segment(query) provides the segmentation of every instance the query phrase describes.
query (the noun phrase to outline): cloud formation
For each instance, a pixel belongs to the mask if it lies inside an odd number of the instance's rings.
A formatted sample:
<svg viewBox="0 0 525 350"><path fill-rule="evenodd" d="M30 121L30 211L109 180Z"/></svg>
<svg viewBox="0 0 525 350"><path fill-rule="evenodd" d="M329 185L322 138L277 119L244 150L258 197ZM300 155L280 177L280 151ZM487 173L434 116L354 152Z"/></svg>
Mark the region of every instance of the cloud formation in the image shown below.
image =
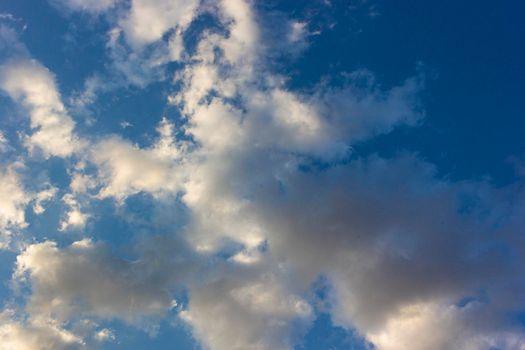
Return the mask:
<svg viewBox="0 0 525 350"><path fill-rule="evenodd" d="M51 349L90 348L92 343L119 337L96 323L117 320L146 331L168 315L188 326L197 342L205 349L294 349L320 312L328 313L336 325L355 331L380 350L488 349L524 349L525 336L518 324L508 319L519 307L525 291L518 271L522 263L523 192L521 188L494 188L485 181L454 182L438 176L433 166L412 153L387 157L354 154L354 146L402 126L413 127L425 117L419 96L425 85L423 74L410 77L391 87L383 87L371 71L362 70L343 75L341 84L318 83L309 91L292 90L285 75L271 63L276 51L286 49L262 28L261 9L254 1L134 0L121 7L114 1L62 1L72 10L98 14L113 10L107 44L109 63L129 84L142 89L156 81L168 82L167 106L176 109L181 118L155 118L157 134L141 144L123 136L107 133L78 136L73 119L63 103L53 73L32 59L7 60L0 68L0 88L29 115L31 132L23 138L31 159L37 149L44 155L43 163L53 157L64 158L67 178L58 190L51 186L31 196L12 164L0 173L0 229L5 233L15 226L26 229L25 208L34 200L34 213L44 215L43 202L61 200L67 205L55 229L76 238L21 241L12 281L20 288L24 302L14 311L6 307L1 316L0 341L15 349ZM112 215L124 217L136 236L118 251L102 239L91 239L87 223L109 214L96 212L97 204L114 203ZM282 18L278 19L291 29L288 44L304 47L307 23ZM128 202L146 200L139 225L128 216ZM89 93L82 103L96 103L99 80L88 80ZM216 27L192 28L201 16L213 16ZM184 39L193 28L194 49L187 48ZM179 306L175 295L187 291L188 302ZM322 299L314 293L319 282L326 291ZM167 69L174 61L181 65L176 69Z"/></svg>
<svg viewBox="0 0 525 350"><path fill-rule="evenodd" d="M21 104L28 111L30 118L30 126L34 131L26 138L25 143L31 152L36 148L40 149L45 157L54 156L66 157L72 154L80 148L80 141L74 134L74 122L67 113L63 104L56 86L54 78L48 70L34 60L24 59L10 62L0 67L0 88L12 98Z"/></svg>
<svg viewBox="0 0 525 350"><path fill-rule="evenodd" d="M15 166L10 166L4 171L0 173L0 181L2 185L0 189L0 248L6 248L9 244L12 231L18 228L23 228L27 226L25 218L25 207L30 202L31 198L25 191L22 185Z"/></svg>
<svg viewBox="0 0 525 350"><path fill-rule="evenodd" d="M136 323L143 317L162 315L170 306L172 301L163 284L155 286L154 277L150 275L141 262L131 263L111 256L107 248L88 239L84 239L73 243L68 247L61 249L54 242L48 241L28 246L17 258L17 265L14 276L21 283L27 281L32 286L32 292L27 309L30 314L53 317L63 321L75 316L75 314L86 314L108 319L117 318Z"/></svg>

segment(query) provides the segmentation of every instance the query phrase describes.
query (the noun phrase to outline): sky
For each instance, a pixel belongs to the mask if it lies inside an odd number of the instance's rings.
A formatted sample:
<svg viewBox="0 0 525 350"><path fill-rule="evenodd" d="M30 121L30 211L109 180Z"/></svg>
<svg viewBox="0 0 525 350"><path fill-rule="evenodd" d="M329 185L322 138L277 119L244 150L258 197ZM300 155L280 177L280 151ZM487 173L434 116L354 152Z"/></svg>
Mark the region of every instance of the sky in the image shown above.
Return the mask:
<svg viewBox="0 0 525 350"><path fill-rule="evenodd" d="M525 79L525 5L518 1L316 0L0 0L0 350L154 349L201 350L521 350L525 349L525 130L523 86Z"/></svg>

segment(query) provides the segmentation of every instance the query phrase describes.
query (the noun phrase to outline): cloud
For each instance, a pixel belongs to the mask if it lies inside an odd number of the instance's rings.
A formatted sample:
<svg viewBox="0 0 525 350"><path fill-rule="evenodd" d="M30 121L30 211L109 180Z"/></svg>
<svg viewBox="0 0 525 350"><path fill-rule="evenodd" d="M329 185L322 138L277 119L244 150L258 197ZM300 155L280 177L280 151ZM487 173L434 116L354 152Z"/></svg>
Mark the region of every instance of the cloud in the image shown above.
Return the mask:
<svg viewBox="0 0 525 350"><path fill-rule="evenodd" d="M25 139L26 146L32 151L36 148L41 149L46 157L54 156L65 157L70 156L81 148L82 142L74 133L74 122L67 113L60 99L54 78L50 72L36 61L25 59L20 59L0 66L0 88L14 100L21 104L29 112L31 123L31 128L35 131Z"/></svg>
<svg viewBox="0 0 525 350"><path fill-rule="evenodd" d="M158 137L144 148L118 135L97 135L81 140L74 132L75 125L61 101L53 75L40 64L30 60L9 61L0 68L0 87L29 112L34 132L25 139L29 149L40 148L46 157L77 155L76 167L68 168L70 193L61 196L68 208L58 229L84 229L88 214L82 210L85 202L114 198L120 205L138 193L146 193L156 214L142 219L154 228L127 248L126 260L102 242L84 238L69 245L48 240L29 244L18 254L14 281L28 287L24 321L8 315L0 329L0 338L21 348L83 346L86 339L71 328L82 320L122 320L139 328L165 317L174 304L173 291L187 289L189 302L177 309L179 319L189 325L195 338L208 349L293 349L316 317L316 305L329 314L336 325L359 332L379 350L398 350L523 348L525 336L507 317L520 306L525 292L520 277L523 217L522 189L497 189L482 181L454 182L438 177L433 166L412 154L399 154L387 159L374 155L352 155L352 146L403 126L417 125L424 116L418 97L425 84L422 76L410 77L390 88L382 88L372 73L364 70L342 76L343 84L319 83L311 92L294 90L270 62L281 46L267 36L271 28L262 30L258 7L248 0L225 0L201 4L196 1L131 1L127 8L118 8L108 42L113 66L139 87L167 77L166 63L179 59L183 67L173 75L175 86L167 101L183 115L176 124L163 117L157 127ZM50 188L33 197L25 193L14 169L0 173L0 180L6 184L0 191L0 222L4 227L25 226L24 208L35 197L35 213L43 213L41 203L55 195ZM193 20L205 11L214 16L222 30L203 29L193 51L185 53L182 37ZM287 44L304 47L305 23L289 20ZM77 100L79 105L93 102L101 81L93 77ZM72 8L98 12L114 6L112 1L78 3L68 2ZM311 287L322 278L326 286L326 300L316 300ZM110 330L92 328L92 339L113 340ZM139 225L129 225L138 232L148 231Z"/></svg>
<svg viewBox="0 0 525 350"><path fill-rule="evenodd" d="M19 56L28 56L28 51L25 45L20 42L18 33L11 26L0 24L0 58L3 60ZM13 19L13 16L8 16L7 19Z"/></svg>
<svg viewBox="0 0 525 350"><path fill-rule="evenodd" d="M235 69L243 70L243 74L248 73L244 70L249 70L255 68L249 65L253 63L254 56L258 50L257 44L257 40L259 36L259 30L255 21L253 9L248 2L241 0L235 0L229 1L223 0L218 2L219 4L218 9L219 13L222 17L223 22L229 23L229 36L216 44L223 50L224 57L229 64L235 65Z"/></svg>
<svg viewBox="0 0 525 350"><path fill-rule="evenodd" d="M340 139L352 144L383 134L389 133L396 127L403 125L413 126L425 116L418 100L419 93L424 89L424 75L408 78L403 83L388 90L381 89L372 73L367 71L358 71L348 75L344 85L338 88L323 86L318 87L316 95L312 99L319 113L325 117L336 130L331 136Z"/></svg>
<svg viewBox="0 0 525 350"><path fill-rule="evenodd" d="M207 253L227 250L231 240L242 247L230 261L242 265L275 264L295 273L296 288L305 293L319 276L326 276L329 285L332 317L337 324L358 331L377 345L389 349L388 341L374 335L388 333L389 322L400 311L422 302L432 304L438 315L463 297L485 288L493 300L505 300L504 293L489 286L501 284L514 273L514 264L506 262L498 252L499 242L480 240L479 236L494 237L491 220L480 221L476 213L460 213L461 196L477 199L486 186L482 183L457 184L437 179L432 166L412 156L397 156L392 159L364 158L318 169L301 170L316 161L339 162L355 143L389 132L400 125L416 125L424 115L417 97L424 85L423 77L413 77L388 90L379 87L372 73L361 71L349 75L341 87L319 85L312 95L290 91L278 75L266 72L264 50L254 44L260 40L252 10L246 3L219 3L221 19L230 30L228 36L213 34L204 37L197 47L194 64L188 65L178 77L184 87L172 99L189 118L185 131L200 146L186 156L193 160L185 163L189 168L182 199L190 210L189 240L197 251ZM197 337L213 350L227 347L226 339L239 339L239 348L291 348L290 344L276 344L260 335L262 310L249 310L255 314L245 318L243 308L230 299L232 291L226 287L226 292L200 294L200 289L191 290L189 310L182 317L193 326ZM498 322L504 330L504 315L509 307L482 306L474 313L476 318ZM473 341L492 342L482 337L487 329L481 324L469 325L461 320L455 325L459 332L467 332ZM462 343L452 332L446 332L437 340L419 344L417 350L449 343L468 350L468 342ZM224 324L211 326L203 315L216 312L224 314ZM248 305L254 305L264 293L260 291L246 296ZM495 340L508 331L520 340L521 334L508 330L494 335ZM242 334L235 338L227 332L234 328ZM207 290L221 291L223 285L219 284ZM408 336L399 342L407 347ZM504 271L497 275L488 272L495 270ZM280 316L270 315L276 323ZM521 294L513 295L514 304ZM287 339L275 335L270 339Z"/></svg>
<svg viewBox="0 0 525 350"><path fill-rule="evenodd" d="M415 349L423 349L434 350L455 348L469 350L478 350L503 349L516 350L523 349L525 342L523 334L520 330L500 332L488 329L483 332L475 332L469 327L471 307L463 309L453 305L440 305L433 303L426 304L413 304L402 309L397 316L390 318L385 328L367 336L373 342L378 350L398 350L405 349L408 343Z"/></svg>
<svg viewBox="0 0 525 350"><path fill-rule="evenodd" d="M152 1L144 0L133 0L129 11L119 24L125 34L127 42L134 48L138 48L160 40L167 31L174 28L185 28L193 19L199 1L195 0L178 0L174 1L166 0L156 0Z"/></svg>
<svg viewBox="0 0 525 350"><path fill-rule="evenodd" d="M140 87L144 87L153 82L166 79L166 65L171 62L183 60L185 50L182 35L197 14L199 0L156 0L152 1L144 0L132 0L128 7L119 9L117 19L110 22L113 28L109 31L107 45L112 61L113 73L109 78L115 86L132 84Z"/></svg>
<svg viewBox="0 0 525 350"><path fill-rule="evenodd" d="M17 266L14 276L18 283L30 282L32 290L27 309L31 315L42 317L53 317L59 320L66 321L80 315L93 316L104 319L121 319L131 323L140 324L142 319L159 317L169 309L172 301L164 283L156 278L141 261L131 262L113 257L105 246L84 238L64 248L59 248L54 242L50 241L29 245L17 258Z"/></svg>
<svg viewBox="0 0 525 350"><path fill-rule="evenodd" d="M279 191L271 192L265 189L258 193L258 200L247 206L255 226L261 227L268 249L265 259L271 259L284 268L294 272L296 286L308 289L320 275L326 277L328 288L328 308L335 323L349 329L356 329L376 345L380 344L374 334L386 333L392 319L397 319L399 313L421 303L430 303L437 314L453 308L465 297L470 296L480 300L479 306L470 312L468 318L459 317L454 327L458 332L468 331L470 337L477 339L489 331L508 332L513 332L513 327L507 324L506 315L519 303L523 290L515 279L515 272L520 262L506 260L501 254L501 242L495 239L503 233L493 230L495 217L491 213L499 210L490 199L488 211L483 193L487 190L483 184L453 184L436 179L431 166L413 157L400 157L389 160L372 157L321 171L291 172L280 177ZM453 332L444 331L434 348L448 348L438 344L454 344L460 349L468 349ZM462 198L478 198L476 206L467 215L460 210ZM410 341L414 349L429 349L429 345L422 340L421 345ZM405 347L411 336L399 339L399 347ZM477 295L481 289L485 291L487 300ZM503 291L510 288L515 291L509 294ZM522 333L516 333L515 337L522 338ZM392 330L392 337L400 333Z"/></svg>
<svg viewBox="0 0 525 350"><path fill-rule="evenodd" d="M16 171L17 164L13 164L4 170L0 170L0 182L3 186L0 186L0 248L6 248L10 243L12 232L27 226L25 218L25 208L33 197L26 192L21 181L20 177Z"/></svg>
<svg viewBox="0 0 525 350"><path fill-rule="evenodd" d="M14 309L6 308L0 314L0 340L4 350L46 350L50 349L69 350L99 349L103 343L116 341L116 338L111 329L101 327L95 322L85 319L78 321L71 325L57 320L40 316L17 317L17 313Z"/></svg>
<svg viewBox="0 0 525 350"><path fill-rule="evenodd" d="M71 194L65 194L62 199L65 204L69 206L69 210L66 214L65 218L60 222L59 230L62 231L67 230L72 228L77 229L83 229L89 217L90 216L82 212L79 204L75 197Z"/></svg>
<svg viewBox="0 0 525 350"><path fill-rule="evenodd" d="M91 159L98 168L98 181L102 186L99 194L99 198L113 197L120 201L124 200L127 196L141 192L145 192L159 195L163 193L176 193L180 188L182 174L178 172L177 165L184 150L184 143L176 143L173 138L173 125L164 118L158 127L159 137L156 143L147 149L141 149L117 137L111 137L101 141L94 146L91 151Z"/></svg>
<svg viewBox="0 0 525 350"><path fill-rule="evenodd" d="M3 132L0 131L0 152L5 152L9 149L8 142Z"/></svg>
<svg viewBox="0 0 525 350"><path fill-rule="evenodd" d="M287 288L285 282L272 273L263 273L251 270L232 271L224 278L218 278L210 284L190 289L190 303L187 310L181 313L182 319L192 325L195 335L207 348L220 350L232 349L289 349L295 340L294 333L301 334L312 317L312 309L306 301Z"/></svg>
<svg viewBox="0 0 525 350"><path fill-rule="evenodd" d="M182 189L184 202L191 210L194 227L191 239L198 249L216 249L223 238L230 238L252 249L265 240L265 227L255 222L254 196L266 190L272 193L279 188L279 177L290 171L301 162L302 157L312 157L333 162L346 156L353 143L381 133L386 133L399 124L413 124L423 116L415 102L422 85L418 78L409 79L401 85L386 91L379 88L369 73L366 79L367 84L357 83L357 77L352 78L341 88L333 89L320 86L316 94L297 93L289 90L278 75L253 68L265 66L265 53L255 43L260 39L252 8L245 2L220 2L218 11L221 19L229 30L229 35L207 34L200 42L194 55L194 63L188 65L177 77L183 88L169 99L183 111L188 120L184 128L185 134L195 141L199 147L183 157L188 160L177 166L178 171L186 174ZM244 50L241 57L227 50ZM224 54L215 56L216 49Z"/></svg>
<svg viewBox="0 0 525 350"><path fill-rule="evenodd" d="M50 2L58 7L64 7L70 10L75 11L84 11L95 14L103 12L108 10L115 6L120 0L50 0Z"/></svg>
<svg viewBox="0 0 525 350"><path fill-rule="evenodd" d="M21 184L18 176L12 167L0 175L2 186L1 192L2 204L1 217L3 226L14 225L18 225L25 226L24 212L23 207L29 202L30 198L25 192Z"/></svg>
<svg viewBox="0 0 525 350"><path fill-rule="evenodd" d="M86 349L85 344L81 338L74 334L62 328L60 324L51 320L38 319L23 323L13 319L8 310L0 313L0 341L4 349L9 350L38 350L55 349L59 350L74 349Z"/></svg>
<svg viewBox="0 0 525 350"><path fill-rule="evenodd" d="M42 205L46 202L52 199L56 194L58 190L56 187L50 187L37 193L36 196L35 202L33 208L34 213L38 215L40 215L44 213L46 208Z"/></svg>

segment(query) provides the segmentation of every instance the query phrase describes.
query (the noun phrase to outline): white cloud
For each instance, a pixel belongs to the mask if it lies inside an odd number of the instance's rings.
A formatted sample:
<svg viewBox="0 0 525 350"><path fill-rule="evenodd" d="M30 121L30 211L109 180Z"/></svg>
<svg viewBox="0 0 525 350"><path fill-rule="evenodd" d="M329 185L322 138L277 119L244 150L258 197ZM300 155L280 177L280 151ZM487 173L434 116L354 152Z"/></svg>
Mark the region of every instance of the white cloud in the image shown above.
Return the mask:
<svg viewBox="0 0 525 350"><path fill-rule="evenodd" d="M3 152L4 152L9 148L7 139L6 138L3 132L0 131L0 153Z"/></svg>
<svg viewBox="0 0 525 350"><path fill-rule="evenodd" d="M85 345L82 339L73 333L62 328L58 322L48 319L34 319L27 322L20 322L12 318L11 312L8 310L0 313L0 342L4 350L43 350L54 349L59 350L86 349Z"/></svg>
<svg viewBox="0 0 525 350"><path fill-rule="evenodd" d="M223 279L218 278L211 284L190 289L190 303L188 309L181 313L182 319L192 325L196 337L203 342L207 348L221 350L238 350L289 349L295 340L293 333L302 334L304 327L312 319L312 309L306 301L292 292L272 273L267 273L257 275L257 271L231 271L239 277L228 276Z"/></svg>
<svg viewBox="0 0 525 350"><path fill-rule="evenodd" d="M390 330L398 312L422 301L431 304L441 299L456 300L492 282L494 276L485 276L482 283L474 278L488 266L509 270L506 266L483 256L467 265L462 247L476 244L477 223L464 218L456 212L457 195L470 187L437 180L431 166L412 157L398 157L388 161L373 157L319 170L301 171L299 165L308 165L308 159L338 162L355 143L391 131L400 124L415 125L423 116L416 99L423 83L418 76L389 89L381 89L369 72L351 74L341 88L318 85L314 94L293 92L287 87L285 79L267 69L264 41L251 3L239 0L218 2L215 8L228 34L205 33L185 68L176 77L183 87L169 99L182 110L187 122L182 129L196 144L181 153L172 138L164 137L168 144L141 149L119 139L107 139L98 145L92 160L98 165L102 186L101 197L113 196L120 200L136 192L182 192L182 200L189 210L190 220L184 231L191 246L202 255L217 253L236 244L241 246L228 261L235 267L253 269L250 275L234 270L211 269L213 280L191 285L188 309L181 312L181 318L192 326L196 337L211 349L290 349L294 344L294 324L308 325L313 317L311 307L300 295L304 295L319 276L325 276L330 286L330 297L333 304L328 310L338 325L353 328L386 350L404 345L413 335L407 327L407 334ZM444 332L415 345L416 350L452 344L463 346L452 332ZM166 31L163 27L142 36L142 44L154 42ZM288 275L274 272L275 265L293 272L294 287L290 289ZM485 328L478 325L468 328L471 339L479 339ZM497 319L504 309L486 310L485 318ZM493 291L495 299L502 297L498 291Z"/></svg>
<svg viewBox="0 0 525 350"><path fill-rule="evenodd" d="M184 143L177 143L174 139L173 126L164 118L158 127L159 137L156 143L147 149L141 149L117 137L112 137L104 140L95 145L92 149L91 160L98 166L98 181L103 186L99 194L100 198L113 197L120 201L124 200L127 196L140 192L145 192L159 195L163 193L175 193L180 190L183 175L176 167L184 150Z"/></svg>
<svg viewBox="0 0 525 350"><path fill-rule="evenodd" d="M120 23L129 44L133 47L137 48L160 40L165 33L170 29L179 27L184 28L190 23L194 16L199 1L195 0L132 0L129 12Z"/></svg>
<svg viewBox="0 0 525 350"><path fill-rule="evenodd" d="M234 65L236 70L243 69L243 74L249 73L245 70L251 70L256 67L251 66L254 62L256 52L258 49L258 44L259 32L251 5L248 1L242 0L221 0L219 3L219 12L223 17L223 21L227 23L233 21L229 26L229 37L219 42L218 46L223 50L226 61L230 64Z"/></svg>
<svg viewBox="0 0 525 350"><path fill-rule="evenodd" d="M463 309L453 305L440 305L436 302L426 304L415 304L404 307L397 314L389 319L385 327L375 333L371 333L367 336L375 345L378 350L401 350L406 349L408 344L414 349L436 350L445 349L478 350L502 349L513 350L520 350L525 348L525 339L522 332L516 331L499 332L494 330L488 329L482 332L473 332L469 324L474 321L469 319L469 308Z"/></svg>
<svg viewBox="0 0 525 350"><path fill-rule="evenodd" d="M58 6L65 6L67 9L75 11L84 11L92 13L100 13L108 10L115 6L120 0L50 0L50 2L55 4Z"/></svg>
<svg viewBox="0 0 525 350"><path fill-rule="evenodd" d="M114 341L116 340L116 338L114 334L110 329L104 328L96 333L95 335L95 339L101 342Z"/></svg>
<svg viewBox="0 0 525 350"><path fill-rule="evenodd" d="M182 35L193 19L197 15L199 0L131 0L128 7L121 7L116 20L109 23L114 27L109 31L107 44L112 62L113 72L109 79L114 87L132 84L143 88L152 82L167 79L166 66L170 62L183 60L185 56L185 49Z"/></svg>
<svg viewBox="0 0 525 350"><path fill-rule="evenodd" d="M81 110L92 104L96 99L98 91L105 91L103 90L109 86L108 82L104 82L99 75L92 75L85 80L84 85L82 91L77 92L71 97L70 102L72 106L76 108Z"/></svg>
<svg viewBox="0 0 525 350"><path fill-rule="evenodd" d="M7 248L11 240L11 236L14 231L27 227L25 216L25 209L32 197L24 188L17 172L17 163L8 167L4 170L0 170L0 248Z"/></svg>
<svg viewBox="0 0 525 350"><path fill-rule="evenodd" d="M81 148L81 141L74 134L74 123L67 113L62 103L52 73L34 60L22 59L5 64L0 67L0 88L6 92L11 98L18 102L29 112L31 121L30 125L34 132L25 139L26 145L31 151L36 147L41 149L46 157L53 156L65 157L69 156Z"/></svg>
<svg viewBox="0 0 525 350"><path fill-rule="evenodd" d="M285 78L271 70L272 40L266 39L251 1L221 0L200 8L197 1L134 0L119 16L108 43L115 66L139 87L166 76L163 67L172 60L183 60L185 66L174 78L182 86L168 98L180 110L183 124L176 126L164 117L157 127L158 137L152 145L143 148L117 136L101 136L89 145L74 135L74 124L64 108L52 74L35 61L23 60L2 66L0 83L4 91L28 110L35 132L27 138L28 146L41 148L46 156L70 156L86 144L86 153L71 174L70 191L62 200L70 207L59 229L83 228L88 217L81 209L83 195L98 193L88 200L115 198L119 203L140 192L152 194L155 205L163 200L182 201L185 218L166 231L178 233L164 240L148 236L133 262L115 257L105 245L86 238L63 247L51 240L29 245L17 258L16 280L31 286L26 307L28 321L7 321L0 335L16 346L80 344L81 340L61 326L78 318L119 319L139 326L144 318L158 319L175 306L170 291L184 281L189 291L189 306L180 312L180 318L192 327L193 335L209 349L292 349L316 316L308 298L313 283L323 276L327 285L328 305L325 309L337 325L358 331L380 350L487 349L494 347L523 350L525 336L503 322L503 315L524 300L520 287L516 287L513 268L487 241L496 226L491 215L458 213L460 196L482 197L487 188L485 183L453 183L438 179L432 166L409 155L383 159L373 156L349 160L344 157L356 143L391 131L399 125L415 125L423 116L416 99L423 82L417 76L389 89L382 89L369 71L350 74L340 88L319 84L314 93L291 91ZM0 189L0 221L5 226L25 226L24 209L32 197L25 194L15 173L6 171L0 177L7 185ZM204 31L192 57L185 53L182 37L191 20L205 9L217 17L225 32ZM459 299L484 289L494 304L467 308L456 306ZM93 102L101 82L93 77L77 100L79 106ZM69 2L69 6L97 12L112 7L114 1ZM302 45L306 23L292 22L286 43ZM99 329L93 337L101 341L115 338L110 330ZM52 192L39 193L34 212L42 213L41 202L52 197ZM168 216L183 217L167 204ZM515 218L514 229L519 232L523 222ZM41 328L50 338L40 338Z"/></svg>
<svg viewBox="0 0 525 350"><path fill-rule="evenodd" d="M7 308L0 312L0 343L2 346L2 350L47 350L51 349L64 350L74 350L97 349L101 348L101 344L107 342L115 342L116 338L113 331L107 328L101 328L97 323L87 319L82 319L73 323L61 322L56 319L39 315L27 315L20 317L14 309Z"/></svg>
<svg viewBox="0 0 525 350"><path fill-rule="evenodd" d="M25 225L24 209L31 198L24 190L19 177L16 172L14 167L11 166L0 174L0 182L3 184L0 188L0 222L3 227L14 225L26 226Z"/></svg>
<svg viewBox="0 0 525 350"><path fill-rule="evenodd" d="M62 199L65 204L69 207L64 219L60 223L59 231L64 231L70 229L83 229L89 217L89 216L81 211L80 205L76 199L72 194L65 194Z"/></svg>
<svg viewBox="0 0 525 350"><path fill-rule="evenodd" d="M56 194L58 190L56 187L51 187L51 186L46 189L41 191L36 194L35 202L33 206L33 210L35 214L40 215L44 213L45 211L44 203L52 199Z"/></svg>

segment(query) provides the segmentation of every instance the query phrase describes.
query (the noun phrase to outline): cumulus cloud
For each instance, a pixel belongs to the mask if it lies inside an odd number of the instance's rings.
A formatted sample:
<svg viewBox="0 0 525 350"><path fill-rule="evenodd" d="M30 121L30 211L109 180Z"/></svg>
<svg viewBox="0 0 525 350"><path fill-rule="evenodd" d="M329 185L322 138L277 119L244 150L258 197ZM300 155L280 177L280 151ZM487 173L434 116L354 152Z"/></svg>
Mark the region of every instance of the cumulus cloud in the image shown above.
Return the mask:
<svg viewBox="0 0 525 350"><path fill-rule="evenodd" d="M148 267L141 262L130 262L114 257L105 246L87 239L83 239L61 249L52 240L28 246L17 258L17 265L14 277L20 283L27 281L33 287L27 310L33 315L52 317L65 321L79 314L91 315L105 319L122 319L129 322L139 323L143 318L160 316L170 307L172 300L165 285L154 276L155 271L148 272Z"/></svg>
<svg viewBox="0 0 525 350"><path fill-rule="evenodd" d="M375 333L367 335L379 350L399 350L407 348L407 344L416 349L426 349L430 350L447 349L483 350L496 349L522 349L525 345L522 332L518 330L500 332L489 329L482 332L472 330L468 323L473 322L469 319L475 311L476 305L463 308L453 305L440 305L436 303L417 304L417 303L401 309L397 315L389 319L385 327Z"/></svg>
<svg viewBox="0 0 525 350"><path fill-rule="evenodd" d="M185 50L182 35L196 15L200 1L196 0L178 0L174 1L160 0L149 1L143 0L132 0L127 7L118 10L119 14L116 21L111 22L113 27L108 34L107 46L109 50L115 75L117 75L117 85L133 85L144 87L155 81L167 79L165 66L170 62L183 60Z"/></svg>
<svg viewBox="0 0 525 350"><path fill-rule="evenodd" d="M83 346L85 339L66 327L82 319L120 320L141 327L144 320L160 320L174 304L173 290L187 288L189 301L179 309L178 317L191 327L193 336L208 349L293 349L317 316L312 286L322 278L327 290L323 308L337 325L357 331L380 350L487 349L523 349L525 336L506 316L519 306L525 291L518 274L523 243L519 238L523 225L523 201L504 202L510 189L495 189L485 182L454 182L438 177L432 165L409 153L386 159L373 155L351 155L354 144L390 132L400 125L414 126L425 116L417 97L425 85L422 76L410 77L390 88L383 88L367 70L346 74L343 85L318 84L312 91L294 91L270 63L276 43L267 37L269 28L262 30L257 7L248 0L221 0L203 4L194 0L156 1L133 0L119 12L108 42L112 62L134 85L143 86L156 79L165 80L165 66L174 59L182 61L168 102L183 116L177 125L164 117L157 126L157 139L143 148L118 135L98 135L88 142L76 137L73 121L65 109L52 74L33 60L9 62L0 68L0 87L29 112L34 132L25 139L29 149L40 148L46 157L79 154L80 162L70 171L69 191L61 198L69 208L58 229L84 228L88 215L81 210L82 195L93 201L112 198L121 204L138 193L150 194L152 203L177 203L180 209L167 205L169 216L185 218L166 229L166 236L148 235L134 247L133 259L122 259L105 244L86 238L66 245L47 240L29 245L18 255L14 280L31 287L25 307L27 321L5 316L5 325L0 327L0 339L20 348ZM8 185L0 189L0 223L4 226L25 226L24 209L29 201L14 171L0 172L0 180ZM205 11L214 16L223 31L202 30L192 52L184 52L182 36L193 20ZM288 44L304 46L305 23L289 20ZM113 7L114 1L67 2L72 8L98 12ZM35 213L43 213L41 203L55 195L49 190L36 195ZM109 329L92 331L92 339L110 340L115 337ZM88 85L79 103L94 101L95 88Z"/></svg>
<svg viewBox="0 0 525 350"><path fill-rule="evenodd" d="M387 160L372 157L319 170L300 170L312 159L335 161L344 157L355 143L390 131L398 125L414 125L424 116L416 98L424 83L420 77L411 78L389 90L380 89L369 72L358 72L349 76L346 84L338 88L319 86L315 95L300 94L288 90L278 75L258 74L264 63L264 52L254 46L260 39L252 9L243 1L218 4L222 20L229 25L229 34L225 38L213 33L204 37L195 53L196 63L188 66L180 77L184 88L171 100L180 105L189 120L185 131L195 139L200 147L192 154L195 160L189 163L191 176L184 186L184 202L191 210L190 240L198 251L206 252L224 249L228 239L240 244L246 250L232 258L232 262L243 264L261 261L283 264L300 277L295 283L306 290L320 276L326 276L331 289L332 317L339 325L356 329L378 345L388 349L388 345L372 335L379 330L388 328L388 322L401 309L414 307L423 300L431 304L445 297L450 304L436 304L441 312L461 298L512 276L514 267L498 255L498 243L481 242L479 236L489 237L496 234L488 229L494 225L488 220L480 223L475 213L460 213L461 196L476 198L485 184L453 184L436 179L432 166L409 156ZM239 347L275 348L290 346L262 340L264 332L256 318L243 318L243 330L252 331ZM199 336L212 349L225 347L225 341L205 322L186 317ZM485 306L476 311L476 317L502 321L508 309ZM418 349L450 343L467 350L470 342L460 343L452 333L444 332L443 337L434 343L420 344ZM456 328L469 333L472 339L478 339L487 330L482 326L469 326L468 322L458 321ZM223 306L226 302L216 295L206 294L203 315ZM491 297L500 300L506 298L497 290L490 290ZM262 246L267 246L267 254L253 254ZM258 295L250 294L250 303L256 303ZM495 270L506 272L498 276L487 272ZM400 342L407 347L408 337ZM225 308L237 310L232 303Z"/></svg>
<svg viewBox="0 0 525 350"><path fill-rule="evenodd" d="M416 97L422 86L419 78L409 79L401 85L385 91L377 87L370 75L366 77L367 84L362 88L351 78L343 88L331 89L320 87L315 95L301 94L290 91L280 77L255 68L265 66L265 52L254 43L260 39L253 10L247 2L219 2L220 18L229 29L228 35L208 34L198 44L194 62L190 64L177 77L184 87L170 100L181 108L188 120L184 128L186 134L196 141L199 147L188 155L185 167L177 169L188 174L183 186L183 200L192 210L194 229L191 237L198 249L215 249L224 237L243 243L250 249L262 244L267 234L264 227L254 221L253 199L256 194L265 191L272 193L280 186L278 179L299 164L301 157L314 157L324 160L336 160L346 156L353 143L389 131L398 124L414 124L422 115L415 104ZM216 57L217 50L223 54ZM234 52L243 52L242 56Z"/></svg>
<svg viewBox="0 0 525 350"><path fill-rule="evenodd" d="M177 166L184 151L184 142L177 143L173 137L173 126L167 119L163 119L158 127L159 137L155 144L147 149L141 149L128 142L116 137L111 137L98 143L92 148L91 159L98 167L98 181L102 187L99 193L99 198L113 197L120 201L124 200L127 196L141 192L156 194L167 193L175 193L179 190L183 174L178 171ZM79 187L81 179L77 177L73 185Z"/></svg>
<svg viewBox="0 0 525 350"><path fill-rule="evenodd" d="M302 332L313 316L312 308L301 296L294 294L292 290L286 286L286 282L270 272L262 272L252 269L248 270L239 270L222 278L216 278L212 283L190 289L191 297L188 309L181 313L181 318L193 326L195 336L210 349L289 349L297 339L293 338Z"/></svg>
<svg viewBox="0 0 525 350"><path fill-rule="evenodd" d="M16 171L17 166L15 164L1 171L0 172L0 200L0 248L6 248L10 241L10 236L12 235L13 231L27 226L25 218L25 208L31 199L31 195L27 193L22 184L20 177Z"/></svg>
<svg viewBox="0 0 525 350"><path fill-rule="evenodd" d="M53 318L44 317L40 315L27 315L21 318L14 309L6 308L0 314L0 340L4 350L46 350L50 349L69 350L100 349L102 344L116 341L114 333L111 329L101 327L95 322L85 319L80 320L72 324L65 322L61 322Z"/></svg>
<svg viewBox="0 0 525 350"><path fill-rule="evenodd" d="M74 122L67 113L61 101L54 78L47 69L35 61L26 59L21 59L4 64L0 68L0 88L14 100L20 103L29 113L33 133L26 138L25 143L30 150L37 148L43 151L46 157L52 156L67 157L81 148L81 142L74 132Z"/></svg>
<svg viewBox="0 0 525 350"><path fill-rule="evenodd" d="M129 12L120 23L120 25L124 32L128 43L134 47L140 47L158 41L170 29L179 27L184 28L190 23L194 16L199 1L195 0L178 0L174 1L162 0L149 1L145 0L132 0Z"/></svg>
<svg viewBox="0 0 525 350"><path fill-rule="evenodd" d="M61 221L60 225L59 230L62 231L73 228L76 229L83 229L89 217L90 216L82 212L79 204L75 197L71 194L66 194L62 199L65 204L69 207L64 219Z"/></svg>
<svg viewBox="0 0 525 350"><path fill-rule="evenodd" d="M20 322L12 318L12 312L7 310L0 313L0 341L4 349L9 350L40 350L55 349L59 350L74 349L86 349L85 344L81 338L69 331L63 329L59 323L52 320L38 319L32 320L28 322Z"/></svg>

